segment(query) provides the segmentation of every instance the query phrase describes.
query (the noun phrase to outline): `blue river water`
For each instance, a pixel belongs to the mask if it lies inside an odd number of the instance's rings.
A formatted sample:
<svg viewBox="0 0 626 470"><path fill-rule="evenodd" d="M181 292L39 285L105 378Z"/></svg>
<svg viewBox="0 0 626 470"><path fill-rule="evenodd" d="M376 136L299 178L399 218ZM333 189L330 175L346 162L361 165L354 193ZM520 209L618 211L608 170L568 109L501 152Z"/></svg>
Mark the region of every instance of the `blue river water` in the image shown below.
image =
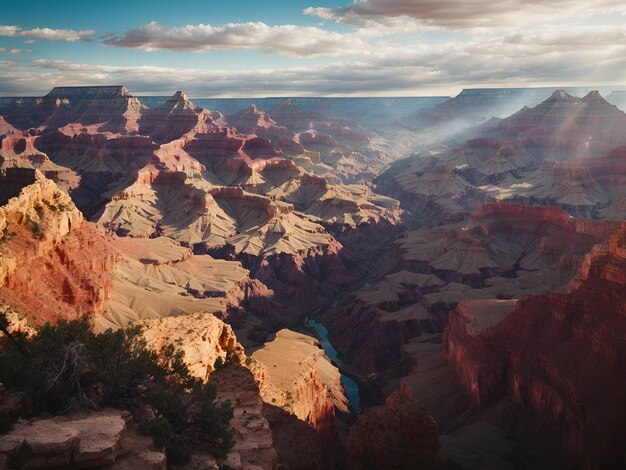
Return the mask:
<svg viewBox="0 0 626 470"><path fill-rule="evenodd" d="M355 414L359 414L361 410L360 405L359 387L353 379L342 373L341 376L341 381L351 409ZM306 323L307 326L315 328L318 333L321 345L328 357L333 361L337 361L338 353L328 338L328 329L321 323L309 318Z"/></svg>

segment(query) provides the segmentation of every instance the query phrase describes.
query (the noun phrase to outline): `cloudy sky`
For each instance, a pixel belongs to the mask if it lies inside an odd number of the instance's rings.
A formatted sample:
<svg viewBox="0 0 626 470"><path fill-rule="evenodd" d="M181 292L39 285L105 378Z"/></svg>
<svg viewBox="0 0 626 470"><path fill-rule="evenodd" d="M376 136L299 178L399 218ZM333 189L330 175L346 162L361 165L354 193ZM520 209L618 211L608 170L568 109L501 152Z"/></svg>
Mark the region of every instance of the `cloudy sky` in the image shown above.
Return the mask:
<svg viewBox="0 0 626 470"><path fill-rule="evenodd" d="M170 94L181 88L193 97L236 96L454 95L465 87L532 86L611 86L626 90L626 0L356 0L203 0L149 1L111 0L104 2L30 0L26 9L23 2L2 0L0 18L0 96L42 95L55 85L125 84L134 94Z"/></svg>

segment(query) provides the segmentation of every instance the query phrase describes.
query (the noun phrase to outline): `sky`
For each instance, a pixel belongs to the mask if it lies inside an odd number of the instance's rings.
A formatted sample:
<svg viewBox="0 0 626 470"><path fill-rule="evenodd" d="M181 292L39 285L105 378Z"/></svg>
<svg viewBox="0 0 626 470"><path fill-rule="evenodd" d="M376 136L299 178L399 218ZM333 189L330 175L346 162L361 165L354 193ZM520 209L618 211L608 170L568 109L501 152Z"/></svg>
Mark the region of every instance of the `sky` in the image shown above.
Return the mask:
<svg viewBox="0 0 626 470"><path fill-rule="evenodd" d="M626 90L626 0L355 0L232 0L120 1L29 0L27 9L22 1L0 0L0 96L38 96L46 93L54 86L122 84L135 95L170 95L180 88L192 97L339 96L414 96L453 95L467 87L607 86Z"/></svg>

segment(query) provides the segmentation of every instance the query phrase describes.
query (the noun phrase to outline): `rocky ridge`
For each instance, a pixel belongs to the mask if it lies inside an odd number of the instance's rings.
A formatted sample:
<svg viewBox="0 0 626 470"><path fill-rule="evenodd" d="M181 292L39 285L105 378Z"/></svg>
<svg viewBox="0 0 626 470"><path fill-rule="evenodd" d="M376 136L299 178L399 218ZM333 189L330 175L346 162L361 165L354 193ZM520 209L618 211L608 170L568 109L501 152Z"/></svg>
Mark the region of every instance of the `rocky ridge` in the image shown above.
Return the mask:
<svg viewBox="0 0 626 470"><path fill-rule="evenodd" d="M414 213L428 215L434 224L462 219L474 210L479 203L496 200L528 204L557 205L576 217L620 219L621 215L620 205L625 197L623 181L624 168L617 156L623 153L626 114L607 102L596 90L581 98L575 98L562 91L555 91L551 97L532 108L525 108L507 118L475 128L464 144L433 155L414 156L394 166L378 180L388 194L399 199L409 207L416 207Z"/></svg>

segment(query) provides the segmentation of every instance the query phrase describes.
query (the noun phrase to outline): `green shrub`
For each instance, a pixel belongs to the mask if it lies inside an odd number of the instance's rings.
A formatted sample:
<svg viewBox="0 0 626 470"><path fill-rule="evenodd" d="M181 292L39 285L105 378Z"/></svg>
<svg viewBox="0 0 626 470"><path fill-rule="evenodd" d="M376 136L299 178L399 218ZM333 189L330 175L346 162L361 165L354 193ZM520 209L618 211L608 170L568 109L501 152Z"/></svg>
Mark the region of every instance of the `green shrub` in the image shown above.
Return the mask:
<svg viewBox="0 0 626 470"><path fill-rule="evenodd" d="M42 233L41 226L36 222L31 222L30 227L33 234L36 238L42 238L43 234Z"/></svg>
<svg viewBox="0 0 626 470"><path fill-rule="evenodd" d="M191 456L192 448L190 440L183 435L175 433L174 430L168 420L163 418L156 418L142 424L141 429L144 432L151 435L156 446L165 449L169 463L178 464L184 464L189 462Z"/></svg>
<svg viewBox="0 0 626 470"><path fill-rule="evenodd" d="M44 208L41 204L37 203L34 207L36 213L40 220L43 220L44 216Z"/></svg>
<svg viewBox="0 0 626 470"><path fill-rule="evenodd" d="M201 440L214 450L216 456L225 456L233 446L233 433L229 423L233 412L229 403L215 403L216 389L214 384L205 384L191 376L185 363L183 353L172 345L165 346L158 353L148 348L139 326L96 334L91 331L88 317L79 320L59 322L55 325L45 324L31 340L12 334L7 335L8 341L0 356L0 381L8 386L25 389L42 412L61 413L80 409L110 406L126 409L134 413L148 407L156 418L142 425L142 430L152 435L156 445L165 449L170 462L188 462L194 440ZM8 334L6 317L0 314L0 330Z"/></svg>
<svg viewBox="0 0 626 470"><path fill-rule="evenodd" d="M199 403L193 413L193 420L199 431L201 439L209 444L214 454L219 457L225 457L233 446L234 442L234 432L230 426L229 422L233 416L233 411L229 402L221 402L215 403L215 398L217 394L217 389L214 383L209 382L201 387L198 392Z"/></svg>
<svg viewBox="0 0 626 470"><path fill-rule="evenodd" d="M28 444L24 442L20 446L16 451L9 454L8 459L8 468L15 469L19 469L24 468L29 459L32 454L32 449Z"/></svg>
<svg viewBox="0 0 626 470"><path fill-rule="evenodd" d="M228 350L226 354L226 357L225 362L231 364L240 365L240 359L236 352L232 350Z"/></svg>

